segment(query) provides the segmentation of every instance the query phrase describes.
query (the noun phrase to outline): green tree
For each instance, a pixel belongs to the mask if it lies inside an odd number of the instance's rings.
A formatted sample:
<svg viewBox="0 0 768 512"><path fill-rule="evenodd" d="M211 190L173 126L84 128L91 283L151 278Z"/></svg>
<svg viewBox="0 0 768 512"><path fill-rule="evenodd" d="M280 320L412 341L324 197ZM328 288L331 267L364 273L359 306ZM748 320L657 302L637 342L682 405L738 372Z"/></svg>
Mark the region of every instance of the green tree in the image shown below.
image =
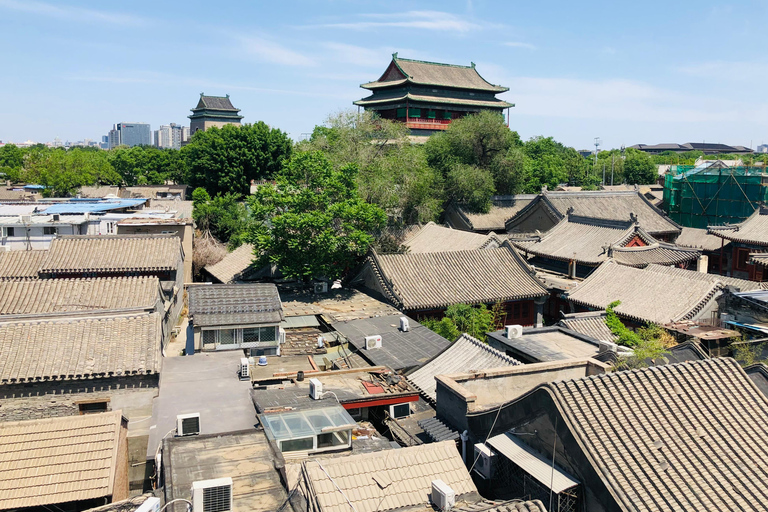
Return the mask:
<svg viewBox="0 0 768 512"><path fill-rule="evenodd" d="M285 161L290 157L292 146L290 138L280 130L271 128L262 122L240 126L230 125L196 132L190 143L181 150L186 162L187 181L190 186L203 187L213 196L229 192L245 195L250 193L250 180L271 179L278 172Z"/></svg>
<svg viewBox="0 0 768 512"><path fill-rule="evenodd" d="M114 170L108 161L106 153L102 151L92 151L80 148L74 148L67 150L60 148L51 149L44 147L30 147L25 157L22 178L26 181L40 184L45 186L44 194L49 197L64 197L74 195L82 186L101 185L119 185L123 180Z"/></svg>
<svg viewBox="0 0 768 512"><path fill-rule="evenodd" d="M304 281L316 277L339 278L359 259L366 254L374 239L372 233L386 225L386 215L379 207L366 203L360 198L355 181L358 173L356 166L348 165L336 170L322 151L297 152L276 176L276 185L261 186L248 201L254 222L247 240L254 245L258 263L263 265L275 263L285 275Z"/></svg>
<svg viewBox="0 0 768 512"><path fill-rule="evenodd" d="M460 164L455 164L449 171L447 177L446 186L449 197L459 202L464 204L470 209L477 212L489 212L491 205L491 198L495 190L492 176L489 170L472 165Z"/></svg>
<svg viewBox="0 0 768 512"><path fill-rule="evenodd" d="M423 146L411 144L405 124L379 118L369 111L361 114L347 110L330 117L324 126L316 127L310 139L297 145L298 151L322 151L337 170L348 165L355 165L359 170L356 182L362 199L385 210L392 225L422 223L437 220L442 211L443 193L442 176L427 164Z"/></svg>
<svg viewBox="0 0 768 512"><path fill-rule="evenodd" d="M473 194L472 202L467 206L486 211L490 204L492 194L514 194L521 190L524 182L525 168L525 155L519 150L522 145L518 134L507 127L502 116L488 110L453 121L446 131L432 135L424 145L429 165L440 172L447 182L447 200L462 202L467 200L467 190L459 185L463 182L457 179L459 170L478 169L483 172L473 171L472 181L481 181L484 185ZM490 187L484 186L488 181L486 177L490 177Z"/></svg>
<svg viewBox="0 0 768 512"><path fill-rule="evenodd" d="M15 145L13 144L6 144L0 148L0 167L5 167L16 170L21 169L23 164L23 150Z"/></svg>
<svg viewBox="0 0 768 512"><path fill-rule="evenodd" d="M648 154L633 148L626 148L626 157L624 163L624 177L627 184L650 184L655 183L658 177L656 167Z"/></svg>
<svg viewBox="0 0 768 512"><path fill-rule="evenodd" d="M549 137L534 137L523 144L523 150L527 158L526 163L525 183L524 192L529 193L539 193L544 185L551 190L563 183L572 183L578 186L585 175L586 162L573 148L569 148Z"/></svg>
<svg viewBox="0 0 768 512"><path fill-rule="evenodd" d="M231 250L243 244L253 222L245 205L241 200L241 195L228 193L211 198L203 188L196 188L193 193L193 217L200 231L210 233L218 240L228 245Z"/></svg>
<svg viewBox="0 0 768 512"><path fill-rule="evenodd" d="M665 348L672 344L674 340L664 329L655 324L649 324L640 328L635 332L626 327L615 312L615 308L619 305L621 301L614 301L607 306L605 322L613 334L617 336L616 344L632 348L634 354L627 358L620 359L615 366L619 370L645 367L659 359L669 352Z"/></svg>
<svg viewBox="0 0 768 512"><path fill-rule="evenodd" d="M466 333L484 342L487 332L494 331L496 318L495 309L490 310L483 304L476 306L464 304L450 305L446 310L445 315L441 320L427 318L419 320L422 324L450 341L454 341L462 333Z"/></svg>

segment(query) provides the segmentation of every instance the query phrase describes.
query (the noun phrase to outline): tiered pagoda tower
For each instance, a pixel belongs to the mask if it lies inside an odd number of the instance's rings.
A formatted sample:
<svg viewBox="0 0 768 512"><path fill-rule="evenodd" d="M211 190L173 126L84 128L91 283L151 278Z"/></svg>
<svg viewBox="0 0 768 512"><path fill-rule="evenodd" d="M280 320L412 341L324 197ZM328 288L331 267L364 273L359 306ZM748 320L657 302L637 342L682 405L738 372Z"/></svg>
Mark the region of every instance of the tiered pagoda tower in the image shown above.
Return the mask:
<svg viewBox="0 0 768 512"><path fill-rule="evenodd" d="M470 66L463 66L403 59L394 52L391 64L378 80L360 85L373 93L369 96L353 103L358 106L375 112L383 118L402 121L410 128L412 135L428 135L438 130L446 130L453 120L483 110L491 110L501 113L515 105L496 98L497 94L508 91L507 87L494 85L486 81L477 71L473 62Z"/></svg>
<svg viewBox="0 0 768 512"><path fill-rule="evenodd" d="M207 96L201 93L199 101L196 107L191 110L193 114L189 116L190 122L190 136L199 130L205 130L211 127L222 127L228 124L240 125L243 116L239 115L240 109L235 108L232 104L229 98L229 93L225 97L211 96Z"/></svg>

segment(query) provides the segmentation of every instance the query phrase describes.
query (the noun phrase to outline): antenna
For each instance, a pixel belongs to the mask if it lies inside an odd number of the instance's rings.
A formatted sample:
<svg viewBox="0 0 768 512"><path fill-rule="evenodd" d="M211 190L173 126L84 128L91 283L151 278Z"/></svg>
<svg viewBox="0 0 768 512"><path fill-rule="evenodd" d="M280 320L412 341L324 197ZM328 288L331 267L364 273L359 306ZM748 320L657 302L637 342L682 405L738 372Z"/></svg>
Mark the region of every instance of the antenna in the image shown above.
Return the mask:
<svg viewBox="0 0 768 512"><path fill-rule="evenodd" d="M595 154L594 158L595 164L597 163L597 159L598 149L602 142L600 138L601 137L595 137L594 140L595 150Z"/></svg>

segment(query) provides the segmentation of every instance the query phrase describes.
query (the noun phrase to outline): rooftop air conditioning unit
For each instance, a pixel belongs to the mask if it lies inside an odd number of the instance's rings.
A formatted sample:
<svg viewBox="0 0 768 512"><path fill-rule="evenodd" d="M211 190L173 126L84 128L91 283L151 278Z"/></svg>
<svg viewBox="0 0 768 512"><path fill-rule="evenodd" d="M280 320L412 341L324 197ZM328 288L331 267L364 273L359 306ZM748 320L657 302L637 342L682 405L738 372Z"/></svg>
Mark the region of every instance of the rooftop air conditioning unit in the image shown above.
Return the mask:
<svg viewBox="0 0 768 512"><path fill-rule="evenodd" d="M149 497L140 505L136 512L159 512L161 506L161 502L160 498L154 497Z"/></svg>
<svg viewBox="0 0 768 512"><path fill-rule="evenodd" d="M231 512L233 508L233 504L232 491L233 483L230 477L216 479L192 482L192 494L193 512Z"/></svg>
<svg viewBox="0 0 768 512"><path fill-rule="evenodd" d="M523 327L520 325L505 325L506 337L509 339L513 339L521 337L523 333Z"/></svg>
<svg viewBox="0 0 768 512"><path fill-rule="evenodd" d="M31 216L29 215L22 215L21 218L21 222L25 224L30 224L31 222Z"/></svg>
<svg viewBox="0 0 768 512"><path fill-rule="evenodd" d="M240 365L239 372L240 380L250 380L250 366L248 358L240 358Z"/></svg>
<svg viewBox="0 0 768 512"><path fill-rule="evenodd" d="M381 335L375 335L371 336L365 336L365 349L368 350L377 348L381 348L382 344L382 339Z"/></svg>
<svg viewBox="0 0 768 512"><path fill-rule="evenodd" d="M323 392L323 387L322 382L315 378L309 378L310 388L310 397L315 400L320 400L322 396Z"/></svg>
<svg viewBox="0 0 768 512"><path fill-rule="evenodd" d="M192 413L190 414L185 414L177 415L177 435L180 436L196 435L200 434L200 413Z"/></svg>
<svg viewBox="0 0 768 512"><path fill-rule="evenodd" d="M317 294L327 293L328 291L328 283L326 282L319 282L314 284L314 293Z"/></svg>
<svg viewBox="0 0 768 512"><path fill-rule="evenodd" d="M489 481L493 475L493 464L494 454L488 446L483 443L478 443L474 445L474 457L476 461L474 469L481 477Z"/></svg>
<svg viewBox="0 0 768 512"><path fill-rule="evenodd" d="M410 330L409 319L406 317L400 317L400 330L403 332L407 332Z"/></svg>
<svg viewBox="0 0 768 512"><path fill-rule="evenodd" d="M455 504L455 491L443 481L439 479L432 481L431 501L440 511L449 511Z"/></svg>

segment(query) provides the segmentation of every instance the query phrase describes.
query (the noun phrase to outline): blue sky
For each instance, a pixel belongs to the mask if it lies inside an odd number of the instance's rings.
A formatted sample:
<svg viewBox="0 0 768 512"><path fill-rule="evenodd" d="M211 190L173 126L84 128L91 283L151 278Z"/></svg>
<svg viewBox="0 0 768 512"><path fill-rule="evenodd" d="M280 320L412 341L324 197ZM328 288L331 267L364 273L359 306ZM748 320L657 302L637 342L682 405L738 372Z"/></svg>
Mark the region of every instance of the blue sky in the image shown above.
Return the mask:
<svg viewBox="0 0 768 512"><path fill-rule="evenodd" d="M248 123L262 120L298 138L336 111L352 107L352 101L367 95L358 84L378 78L396 50L401 57L459 64L476 63L478 71L490 82L511 88L502 98L518 105L512 110L511 125L524 138L540 135L551 136L578 149L590 147L598 135L606 148L641 143L708 141L755 146L768 141L768 45L765 41L766 1L725 4L705 1L589 2L555 1L353 1L349 0L257 1L111 2L0 0L0 43L3 53L0 79L0 141L100 139L115 122L149 122L153 129L170 122L185 123L200 93L230 96Z"/></svg>

